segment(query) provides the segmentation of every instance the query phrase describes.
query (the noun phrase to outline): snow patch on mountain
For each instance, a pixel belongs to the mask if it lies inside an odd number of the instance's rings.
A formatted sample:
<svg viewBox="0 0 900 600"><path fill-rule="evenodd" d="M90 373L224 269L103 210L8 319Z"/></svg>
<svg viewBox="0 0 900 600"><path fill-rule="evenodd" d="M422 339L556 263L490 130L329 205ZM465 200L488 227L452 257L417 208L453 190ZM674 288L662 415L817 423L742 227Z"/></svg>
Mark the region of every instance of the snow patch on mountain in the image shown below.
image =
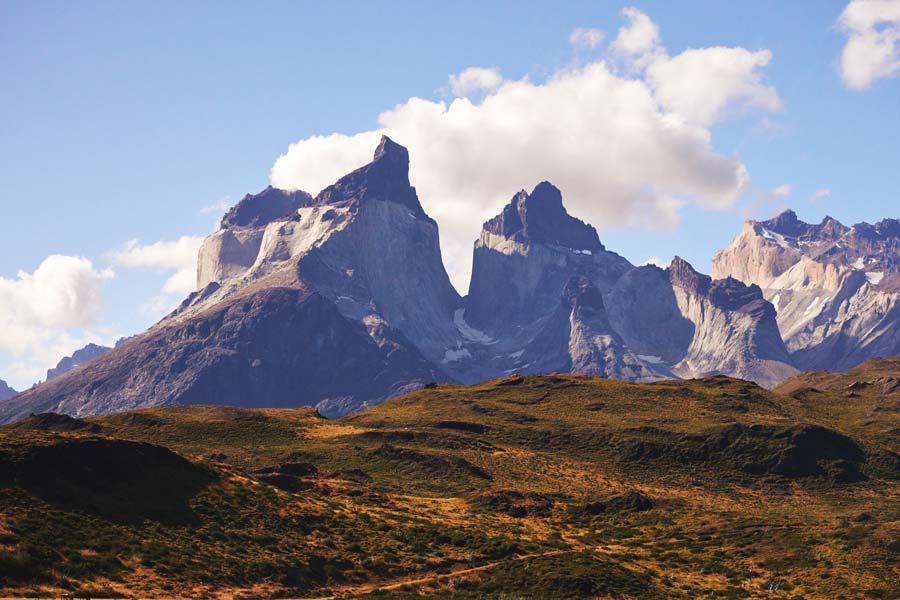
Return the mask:
<svg viewBox="0 0 900 600"><path fill-rule="evenodd" d="M484 332L470 326L465 320L464 316L465 308L459 308L454 313L454 323L457 329L464 338L469 341L481 344L490 344L495 343L495 340Z"/></svg>
<svg viewBox="0 0 900 600"><path fill-rule="evenodd" d="M884 276L884 272L868 272L864 275L866 275L867 281L872 285L878 285L882 280Z"/></svg>
<svg viewBox="0 0 900 600"><path fill-rule="evenodd" d="M443 364L460 361L460 360L472 358L472 356L468 349L464 348L457 348L453 349L447 349L442 360Z"/></svg>
<svg viewBox="0 0 900 600"><path fill-rule="evenodd" d="M638 354L637 357L643 361L652 364L660 364L664 362L660 356Z"/></svg>

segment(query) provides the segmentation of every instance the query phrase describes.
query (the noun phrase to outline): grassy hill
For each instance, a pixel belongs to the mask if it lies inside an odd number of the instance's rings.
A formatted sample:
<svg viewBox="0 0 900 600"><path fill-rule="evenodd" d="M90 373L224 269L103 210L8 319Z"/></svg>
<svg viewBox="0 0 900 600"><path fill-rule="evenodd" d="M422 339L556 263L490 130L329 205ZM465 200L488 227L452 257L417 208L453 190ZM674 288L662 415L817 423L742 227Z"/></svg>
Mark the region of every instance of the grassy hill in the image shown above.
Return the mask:
<svg viewBox="0 0 900 600"><path fill-rule="evenodd" d="M245 410L213 406L168 407L84 420L40 414L0 430L0 595L37 596L84 590L96 596L265 597L413 597L423 594L460 598L895 598L900 596L900 428L897 421L900 390L885 380L900 373L897 362L846 375L803 374L772 393L746 382L720 377L694 381L631 384L578 375L514 376L473 386L436 385L333 422L308 409Z"/></svg>

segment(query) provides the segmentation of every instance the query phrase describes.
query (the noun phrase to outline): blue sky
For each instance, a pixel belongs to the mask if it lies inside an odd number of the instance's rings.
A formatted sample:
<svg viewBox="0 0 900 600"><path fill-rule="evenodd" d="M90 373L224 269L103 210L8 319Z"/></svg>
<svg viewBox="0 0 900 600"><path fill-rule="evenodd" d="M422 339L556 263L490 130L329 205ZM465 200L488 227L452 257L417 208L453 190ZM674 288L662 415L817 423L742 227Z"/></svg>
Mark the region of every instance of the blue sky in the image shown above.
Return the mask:
<svg viewBox="0 0 900 600"><path fill-rule="evenodd" d="M497 69L505 81L527 80L537 86L559 72L615 60L610 53L619 29L629 24L621 9L632 5L658 25L661 47L673 58L690 48L728 47L771 52L770 61L756 69L762 86L776 90L779 108L746 101L727 117L699 124L710 136L709 147L718 157L745 165L750 177L739 196L714 209L688 200L677 211L681 223L659 225L617 212L629 197L576 195L570 211L599 227L604 244L637 264L654 256L665 261L677 253L708 273L710 257L736 234L746 216L764 218L789 205L808 221L829 214L848 224L899 216L900 82L890 70L863 89L842 70L840 61L849 33L837 23L847 1L783 2L594 2L564 3L272 2L258 4L218 2L5 2L0 5L0 196L4 249L0 256L0 322L9 333L0 342L0 377L20 388L34 381L63 354L88 341L109 341L144 329L180 298L183 288L171 277L190 267L182 256L191 244L146 246L209 233L222 212L220 206L267 186L274 162L293 143L321 134L355 134L379 129L379 114L416 97L449 104L455 97L447 78L470 67ZM497 199L471 197L462 212L476 221L499 208ZM569 42L575 28L601 29L604 39L593 48ZM505 197L536 183L524 163L520 183L504 178ZM50 256L82 257L91 263L58 261L42 278L30 276ZM435 193L421 201L438 219L451 201ZM622 80L647 78L620 63L614 75ZM57 295L51 306L37 310L34 295ZM812 204L809 197L825 188L831 193ZM436 188L413 179L421 192ZM53 277L49 293L38 284Z"/></svg>

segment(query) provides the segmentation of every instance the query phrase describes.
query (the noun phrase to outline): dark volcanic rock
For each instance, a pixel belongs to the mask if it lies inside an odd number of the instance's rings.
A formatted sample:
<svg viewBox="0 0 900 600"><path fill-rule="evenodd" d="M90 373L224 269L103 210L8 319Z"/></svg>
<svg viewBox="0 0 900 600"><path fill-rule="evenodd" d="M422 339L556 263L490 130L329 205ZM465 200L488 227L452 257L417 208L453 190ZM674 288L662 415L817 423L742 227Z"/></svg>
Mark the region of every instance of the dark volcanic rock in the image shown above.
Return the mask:
<svg viewBox="0 0 900 600"><path fill-rule="evenodd" d="M605 250L594 227L568 214L563 206L561 192L549 182L544 181L538 184L529 195L523 190L517 193L499 215L484 224L484 231L522 243L534 242L562 246L578 250L599 251Z"/></svg>
<svg viewBox="0 0 900 600"><path fill-rule="evenodd" d="M259 227L288 216L295 212L299 208L311 204L313 200L310 194L301 190L287 191L269 186L257 194L247 194L223 216L220 228L225 229L235 227Z"/></svg>
<svg viewBox="0 0 900 600"><path fill-rule="evenodd" d="M324 189L315 199L316 204L335 204L350 200L361 203L373 200L382 200L400 204L408 208L419 218L433 222L425 213L420 204L415 189L410 184L408 176L409 155L407 149L383 135L381 141L374 154L372 162L343 177L334 184Z"/></svg>
<svg viewBox="0 0 900 600"><path fill-rule="evenodd" d="M58 377L83 364L109 351L111 348L90 343L88 345L76 351L71 355L60 360L56 367L48 370L46 377L48 381L54 378Z"/></svg>

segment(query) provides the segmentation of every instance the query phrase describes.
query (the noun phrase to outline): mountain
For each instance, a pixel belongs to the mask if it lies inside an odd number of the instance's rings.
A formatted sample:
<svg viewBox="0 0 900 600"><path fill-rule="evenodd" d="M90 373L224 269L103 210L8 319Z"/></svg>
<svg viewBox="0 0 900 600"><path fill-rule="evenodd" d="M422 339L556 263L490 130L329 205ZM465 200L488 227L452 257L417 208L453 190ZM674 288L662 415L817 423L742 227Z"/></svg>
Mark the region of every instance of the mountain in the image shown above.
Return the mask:
<svg viewBox="0 0 900 600"><path fill-rule="evenodd" d="M71 356L65 357L59 361L56 367L48 370L46 377L47 381L60 376L85 363L109 351L111 348L90 343L84 347L75 351Z"/></svg>
<svg viewBox="0 0 900 600"><path fill-rule="evenodd" d="M484 336L479 346L473 338L458 355L480 365L493 365L495 375L512 372L535 373L558 371L596 374L631 381L648 381L676 377L694 377L724 373L772 386L795 373L775 322L775 313L757 286L746 286L733 279L717 281L696 272L687 262L677 257L666 271L653 266L636 267L603 246L594 228L567 214L559 189L544 181L530 193L518 192L498 216L485 223L474 250L473 273L464 311L458 319Z"/></svg>
<svg viewBox="0 0 900 600"><path fill-rule="evenodd" d="M4 381L0 379L0 401L5 400L17 394L16 390L12 388Z"/></svg>
<svg viewBox="0 0 900 600"><path fill-rule="evenodd" d="M200 252L199 280L206 283L171 314L143 334L124 343L77 371L32 389L13 405L0 408L0 420L11 420L35 412L55 411L78 415L100 414L124 409L173 404L220 403L253 406L317 405L324 414L342 414L425 384L449 379L436 363L460 336L452 320L461 300L450 283L442 264L436 223L425 214L408 179L408 151L385 137L376 150L372 162L337 181L311 200L304 194L270 190L246 198L222 220L222 228L207 240ZM259 248L252 259L242 252ZM277 210L268 210L268 202L276 202Z"/></svg>
<svg viewBox="0 0 900 600"><path fill-rule="evenodd" d="M887 219L873 225L862 223L848 227L829 217L816 224L802 222L793 211L786 211L773 219L766 221L747 221L740 233L728 247L717 253L713 261L713 277L731 276L750 284L758 285L776 308L778 325L794 364L804 370L846 370L869 358L900 353L900 220Z"/></svg>
<svg viewBox="0 0 900 600"><path fill-rule="evenodd" d="M594 228L566 212L561 192L547 181L515 194L498 215L485 223L473 252L473 274L468 295L462 299L451 285L441 259L437 223L426 214L408 177L408 150L384 136L370 162L328 186L314 198L305 192L270 189L245 197L223 217L219 230L204 240L198 256L198 289L161 322L75 371L30 390L0 409L0 422L48 411L85 416L160 405L213 403L253 407L315 406L328 417L346 414L432 382L473 383L511 373L578 372L632 381L728 374L771 386L795 373L775 323L775 311L757 286L747 286L734 279L712 280L677 258L666 271L653 266L637 267L603 246Z"/></svg>
<svg viewBox="0 0 900 600"><path fill-rule="evenodd" d="M900 411L874 408L884 390L880 383L848 389L842 380L833 386L813 374L797 375L798 389L771 392L747 382L724 377L633 384L587 375L506 376L467 387L440 383L337 420L322 419L312 408L254 409L202 405L154 408L89 419L41 413L0 429L0 513L3 522L0 588L3 597L259 597L312 598L636 598L652 600L691 598L900 598L900 439L896 434ZM871 365L852 382L900 377L900 358L891 364Z"/></svg>

